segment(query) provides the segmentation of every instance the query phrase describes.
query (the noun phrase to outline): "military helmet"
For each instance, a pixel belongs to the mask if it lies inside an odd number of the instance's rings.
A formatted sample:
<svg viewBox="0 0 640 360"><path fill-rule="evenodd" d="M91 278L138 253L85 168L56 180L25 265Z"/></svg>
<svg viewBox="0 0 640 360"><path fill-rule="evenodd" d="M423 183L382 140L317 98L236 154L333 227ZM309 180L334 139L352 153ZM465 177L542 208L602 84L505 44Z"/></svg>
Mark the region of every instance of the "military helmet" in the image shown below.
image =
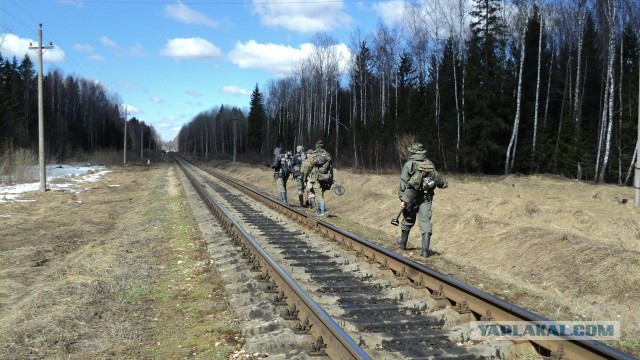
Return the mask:
<svg viewBox="0 0 640 360"><path fill-rule="evenodd" d="M413 143L408 149L409 152L415 154L422 154L426 153L426 150L423 149L423 145L420 143Z"/></svg>

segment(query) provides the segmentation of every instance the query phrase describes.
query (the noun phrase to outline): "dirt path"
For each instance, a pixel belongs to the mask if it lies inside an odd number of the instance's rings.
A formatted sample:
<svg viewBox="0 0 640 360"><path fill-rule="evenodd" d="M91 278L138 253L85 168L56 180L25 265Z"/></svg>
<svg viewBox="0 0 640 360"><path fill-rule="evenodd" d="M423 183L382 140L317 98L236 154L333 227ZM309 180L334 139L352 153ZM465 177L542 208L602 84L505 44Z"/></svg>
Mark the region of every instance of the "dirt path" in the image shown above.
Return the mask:
<svg viewBox="0 0 640 360"><path fill-rule="evenodd" d="M28 193L20 197L36 201L2 204L2 229L0 247L2 256L0 298L0 321L2 325L0 359L52 358L91 359L186 358L225 359L233 349L236 329L234 315L228 306L223 288L211 265L172 163L164 163L152 167L134 166L113 169L98 182L83 185L77 194L69 192Z"/></svg>

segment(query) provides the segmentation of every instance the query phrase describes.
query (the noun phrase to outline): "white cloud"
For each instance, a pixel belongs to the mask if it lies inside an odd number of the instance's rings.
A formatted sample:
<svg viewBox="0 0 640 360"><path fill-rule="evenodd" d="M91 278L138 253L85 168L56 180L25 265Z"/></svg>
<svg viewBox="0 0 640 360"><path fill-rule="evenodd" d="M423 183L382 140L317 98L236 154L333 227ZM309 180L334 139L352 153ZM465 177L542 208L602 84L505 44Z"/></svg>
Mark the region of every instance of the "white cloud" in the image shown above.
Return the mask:
<svg viewBox="0 0 640 360"><path fill-rule="evenodd" d="M98 54L92 54L88 56L88 59L92 61L100 61L104 60L104 57Z"/></svg>
<svg viewBox="0 0 640 360"><path fill-rule="evenodd" d="M91 45L87 44L74 44L73 49L79 52L84 52L89 53L93 52L94 48Z"/></svg>
<svg viewBox="0 0 640 360"><path fill-rule="evenodd" d="M106 46L112 48L117 48L117 44L106 36L102 36L100 39L101 43Z"/></svg>
<svg viewBox="0 0 640 360"><path fill-rule="evenodd" d="M143 51L143 46L139 43L135 43L135 45L131 46L129 49L129 55L140 57L145 56L144 49Z"/></svg>
<svg viewBox="0 0 640 360"><path fill-rule="evenodd" d="M195 97L200 97L204 95L200 92L195 90L187 90L185 93L190 96Z"/></svg>
<svg viewBox="0 0 640 360"><path fill-rule="evenodd" d="M248 43L242 43L238 42L229 54L229 59L240 68L253 68L266 70L278 76L286 76L292 73L294 64L307 57L314 51L314 45L310 43L303 43L297 48L293 48L289 46L269 43L263 45L251 39ZM344 44L333 45L338 54L341 71L345 71L348 65L351 55L349 48Z"/></svg>
<svg viewBox="0 0 640 360"><path fill-rule="evenodd" d="M158 97L151 97L149 100L155 103L163 103L166 101L162 98Z"/></svg>
<svg viewBox="0 0 640 360"><path fill-rule="evenodd" d="M262 69L273 73L277 75L286 75L291 73L292 65L310 54L313 49L313 45L309 43L301 44L297 49L289 46L271 43L261 44L251 39L249 42L245 43L238 42L229 54L230 61L240 68L253 68Z"/></svg>
<svg viewBox="0 0 640 360"><path fill-rule="evenodd" d="M171 115L167 116L165 116L160 122L156 124L157 127L162 128L171 128L171 130L175 130L175 123L180 120L178 120L175 116ZM176 130L180 130L179 126Z"/></svg>
<svg viewBox="0 0 640 360"><path fill-rule="evenodd" d="M10 58L14 56L19 59L22 59L25 55L29 55L34 64L37 62L38 55L36 49L28 49L31 47L38 47L38 42L31 39L23 38L13 34L7 33L2 33L0 36L0 51L5 58ZM54 45L52 49L43 49L43 62L56 63L65 61L65 54L62 49ZM47 44L43 44L43 46L51 46Z"/></svg>
<svg viewBox="0 0 640 360"><path fill-rule="evenodd" d="M119 56L127 56L140 57L145 56L142 45L136 42L133 46L131 46L127 49L121 48L117 43L106 36L102 36L99 41L106 47L113 49L114 53Z"/></svg>
<svg viewBox="0 0 640 360"><path fill-rule="evenodd" d="M372 8L378 15L386 25L391 26L402 22L402 19L404 15L404 9L405 1L399 0L394 0L390 1L373 3Z"/></svg>
<svg viewBox="0 0 640 360"><path fill-rule="evenodd" d="M201 59L207 59L216 58L221 56L221 50L204 39L195 37L197 38L176 38L168 40L164 48L161 52L161 54L178 60Z"/></svg>
<svg viewBox="0 0 640 360"><path fill-rule="evenodd" d="M248 90L235 86L229 85L231 86L225 86L221 89L221 93L238 96L247 96L251 95L252 92Z"/></svg>
<svg viewBox="0 0 640 360"><path fill-rule="evenodd" d="M344 5L342 1L328 2L292 2L288 0L274 0L267 2L260 0L253 0L254 12L259 14L262 24L271 27L279 27L303 33L328 32L337 28L346 28L354 21L343 9Z"/></svg>
<svg viewBox="0 0 640 360"><path fill-rule="evenodd" d="M203 25L211 27L215 27L216 23L205 15L194 10L185 5L180 1L175 4L169 4L164 6L164 13L166 17L172 18L179 21L183 23L190 24Z"/></svg>
<svg viewBox="0 0 640 360"><path fill-rule="evenodd" d="M202 103L197 101L186 101L185 104L196 107L201 107L202 105Z"/></svg>
<svg viewBox="0 0 640 360"><path fill-rule="evenodd" d="M126 107L126 109L128 116L137 115L142 113L142 111L136 107L132 105L128 104L123 104L122 107L122 111L124 112Z"/></svg>

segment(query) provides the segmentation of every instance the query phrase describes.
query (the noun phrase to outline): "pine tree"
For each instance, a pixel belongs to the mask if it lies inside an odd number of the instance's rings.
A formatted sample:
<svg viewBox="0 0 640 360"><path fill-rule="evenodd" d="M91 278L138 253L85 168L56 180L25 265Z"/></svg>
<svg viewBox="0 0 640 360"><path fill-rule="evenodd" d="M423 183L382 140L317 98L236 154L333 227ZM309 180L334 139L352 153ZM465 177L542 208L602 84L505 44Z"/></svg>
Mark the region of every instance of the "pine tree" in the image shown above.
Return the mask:
<svg viewBox="0 0 640 360"><path fill-rule="evenodd" d="M468 54L466 96L467 110L464 131L463 159L466 169L481 172L497 173L504 168L504 147L507 127L504 121L512 112L505 94L505 80L510 76L505 70L503 62L505 47L503 36L505 29L502 19L498 16L501 8L499 0L475 0L475 7L471 14L476 20L470 24L472 35L468 43Z"/></svg>
<svg viewBox="0 0 640 360"><path fill-rule="evenodd" d="M266 123L267 116L263 100L263 96L260 91L257 83L251 95L250 105L250 109L248 117L248 133L247 144L248 150L264 154L263 143L264 124Z"/></svg>

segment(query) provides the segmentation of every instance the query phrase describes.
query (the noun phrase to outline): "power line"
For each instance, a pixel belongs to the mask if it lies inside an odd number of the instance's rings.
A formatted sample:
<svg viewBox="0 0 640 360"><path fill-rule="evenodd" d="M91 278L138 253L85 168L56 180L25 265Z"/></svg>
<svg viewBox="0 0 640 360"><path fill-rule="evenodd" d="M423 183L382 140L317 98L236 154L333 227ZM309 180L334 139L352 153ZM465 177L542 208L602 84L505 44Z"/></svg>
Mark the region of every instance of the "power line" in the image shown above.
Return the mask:
<svg viewBox="0 0 640 360"><path fill-rule="evenodd" d="M65 53L65 59L67 59L73 68L74 67L78 72L82 73L85 71L80 64L76 62L74 58L68 54ZM31 14L20 6L17 2L13 0L9 0L20 10L35 22L38 23L38 20L34 18ZM36 32L31 27L23 22L15 16L10 14L4 8L3 10L4 12L10 15L15 19L22 24L31 31ZM61 42L53 36L48 36L55 42L58 44L64 44L64 42ZM48 28L48 33L52 33L51 32Z"/></svg>
<svg viewBox="0 0 640 360"><path fill-rule="evenodd" d="M17 17L16 16L12 14L3 7L0 6L0 9L6 14L10 16L15 19L15 20L21 24L31 32L37 32L33 28L25 23ZM10 31L12 30L6 27L7 26L2 25L2 26L6 31Z"/></svg>

